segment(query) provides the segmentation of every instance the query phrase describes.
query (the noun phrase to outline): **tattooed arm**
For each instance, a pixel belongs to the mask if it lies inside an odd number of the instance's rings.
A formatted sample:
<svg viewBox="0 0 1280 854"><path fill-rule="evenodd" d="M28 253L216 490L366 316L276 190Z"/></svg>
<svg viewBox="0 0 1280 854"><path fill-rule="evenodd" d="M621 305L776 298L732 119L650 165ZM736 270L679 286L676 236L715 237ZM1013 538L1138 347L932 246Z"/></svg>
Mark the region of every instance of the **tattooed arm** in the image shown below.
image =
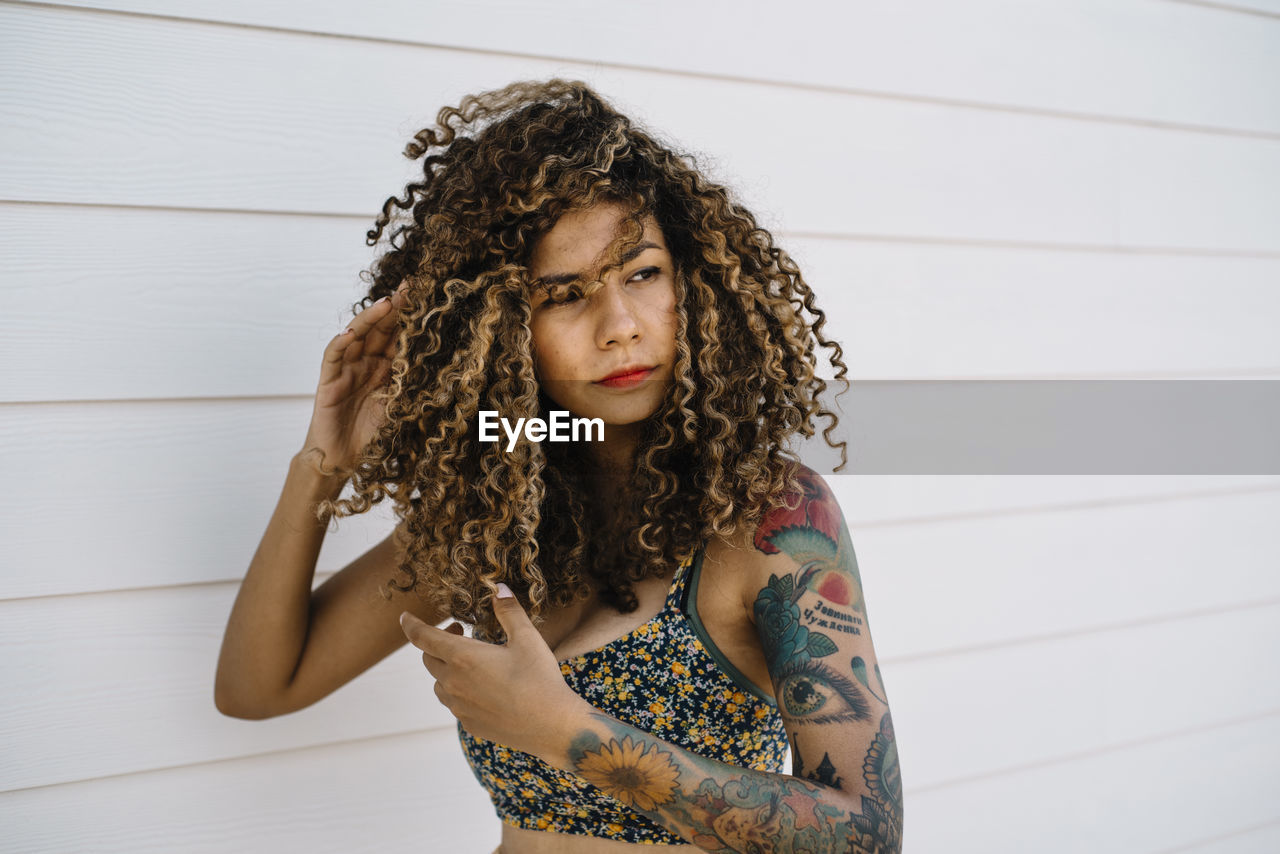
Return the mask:
<svg viewBox="0 0 1280 854"><path fill-rule="evenodd" d="M806 469L802 476L803 495L797 509L770 514L755 533L751 552L742 555L742 569L755 591L752 613L792 747L793 776L748 770L689 752L597 711L583 711L574 740L544 759L574 772L612 796L709 852L841 852L845 854L901 851L902 795L892 723L867 625L860 578L846 527L833 495L821 478Z"/></svg>
<svg viewBox="0 0 1280 854"><path fill-rule="evenodd" d="M753 547L764 558L753 563L769 576L754 600L753 613L779 705L791 741L794 775L846 793L853 801L851 824L886 851L898 851L901 845L902 791L892 720L870 634L859 571L845 521L833 494L821 477L806 468L801 475L802 500L793 511L780 510L766 517L756 532ZM863 850L852 844L848 851Z"/></svg>

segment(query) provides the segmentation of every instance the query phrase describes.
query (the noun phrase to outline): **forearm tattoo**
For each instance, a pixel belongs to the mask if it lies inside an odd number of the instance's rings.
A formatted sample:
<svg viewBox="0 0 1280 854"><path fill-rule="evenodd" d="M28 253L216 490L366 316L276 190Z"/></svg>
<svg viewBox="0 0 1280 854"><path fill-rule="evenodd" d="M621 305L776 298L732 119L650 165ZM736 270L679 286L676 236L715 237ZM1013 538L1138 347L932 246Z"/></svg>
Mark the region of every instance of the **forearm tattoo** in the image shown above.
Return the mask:
<svg viewBox="0 0 1280 854"><path fill-rule="evenodd" d="M790 776L747 770L682 750L600 713L593 714L605 734L594 728L580 733L568 751L576 773L603 792L710 852L735 852L831 854L893 854L900 850L900 822L874 798L862 795L860 811L849 811L835 788L816 786Z"/></svg>

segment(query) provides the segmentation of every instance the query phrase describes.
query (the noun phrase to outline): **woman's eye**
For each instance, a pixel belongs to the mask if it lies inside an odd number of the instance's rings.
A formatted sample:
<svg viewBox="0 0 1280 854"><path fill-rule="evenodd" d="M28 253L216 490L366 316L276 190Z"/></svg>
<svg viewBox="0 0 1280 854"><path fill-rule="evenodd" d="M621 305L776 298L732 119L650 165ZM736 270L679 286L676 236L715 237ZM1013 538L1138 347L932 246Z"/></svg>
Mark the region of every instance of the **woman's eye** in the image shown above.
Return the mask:
<svg viewBox="0 0 1280 854"><path fill-rule="evenodd" d="M829 723L870 719L870 705L854 682L821 663L809 660L791 665L781 674L778 684L778 699L784 711L797 723Z"/></svg>
<svg viewBox="0 0 1280 854"><path fill-rule="evenodd" d="M656 277L660 273L660 268L656 267L649 267L638 271L632 276L632 280L648 281Z"/></svg>

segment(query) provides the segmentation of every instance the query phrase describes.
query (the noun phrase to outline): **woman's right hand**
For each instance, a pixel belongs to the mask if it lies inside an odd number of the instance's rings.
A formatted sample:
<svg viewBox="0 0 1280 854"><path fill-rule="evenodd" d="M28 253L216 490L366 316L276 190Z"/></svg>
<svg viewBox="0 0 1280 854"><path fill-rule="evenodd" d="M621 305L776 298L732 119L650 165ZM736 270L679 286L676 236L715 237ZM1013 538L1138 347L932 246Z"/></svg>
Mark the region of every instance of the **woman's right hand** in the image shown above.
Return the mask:
<svg viewBox="0 0 1280 854"><path fill-rule="evenodd" d="M385 416L385 403L374 400L372 396L386 385L395 351L399 311L405 303L404 291L407 283L402 283L395 293L372 304L355 316L348 328L333 338L325 348L310 426L300 455L327 476L338 469L349 471L361 450L368 444Z"/></svg>

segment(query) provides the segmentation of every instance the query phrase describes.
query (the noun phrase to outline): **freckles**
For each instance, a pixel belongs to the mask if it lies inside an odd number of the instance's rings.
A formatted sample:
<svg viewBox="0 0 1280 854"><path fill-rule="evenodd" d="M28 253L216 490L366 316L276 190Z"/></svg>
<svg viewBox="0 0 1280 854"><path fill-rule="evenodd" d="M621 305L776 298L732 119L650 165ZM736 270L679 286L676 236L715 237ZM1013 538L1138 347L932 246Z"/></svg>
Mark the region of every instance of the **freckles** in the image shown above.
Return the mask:
<svg viewBox="0 0 1280 854"><path fill-rule="evenodd" d="M573 357L571 349L565 346L564 342L560 341L553 344L547 345L534 353L534 363L535 371L541 381L554 383L558 381L566 381L572 379L576 374L577 366Z"/></svg>
<svg viewBox="0 0 1280 854"><path fill-rule="evenodd" d="M557 342L545 348L544 355L547 361L558 363L563 365L566 359L566 350L562 342Z"/></svg>

